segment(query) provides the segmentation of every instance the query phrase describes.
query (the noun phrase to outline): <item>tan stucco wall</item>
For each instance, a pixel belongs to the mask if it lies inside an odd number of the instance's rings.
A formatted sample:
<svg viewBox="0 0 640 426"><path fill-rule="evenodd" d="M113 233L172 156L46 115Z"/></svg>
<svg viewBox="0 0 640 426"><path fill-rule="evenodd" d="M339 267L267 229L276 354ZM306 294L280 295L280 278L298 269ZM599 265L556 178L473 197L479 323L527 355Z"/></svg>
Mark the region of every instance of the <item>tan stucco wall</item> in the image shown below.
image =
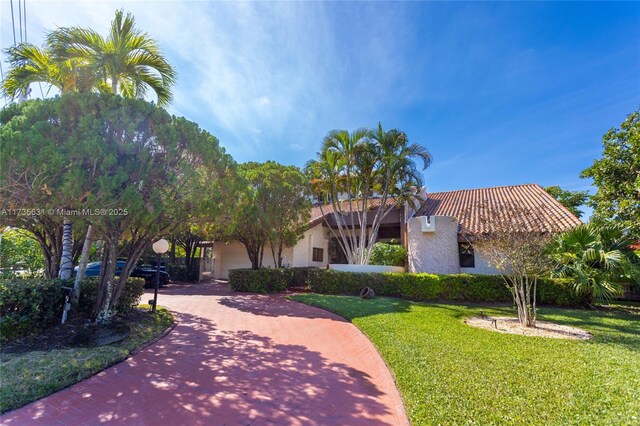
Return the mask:
<svg viewBox="0 0 640 426"><path fill-rule="evenodd" d="M289 261L289 266L295 267L312 266L322 267L328 263L328 247L329 239L327 236L329 230L320 224L319 224L304 232L303 236L292 249L292 257L288 259ZM323 249L323 262L314 262L312 256L314 247L321 248Z"/></svg>
<svg viewBox="0 0 640 426"><path fill-rule="evenodd" d="M305 231L302 238L298 241L294 247L285 248L283 252L283 265L291 267L308 266L324 267L328 262L328 246L327 229L320 224ZM229 243L221 242L215 242L213 246L214 268L214 277L217 279L228 279L228 274L229 270L234 269L251 268L251 264L245 248L241 243L234 241ZM273 257L269 247L265 247L263 262L263 267L274 267ZM316 262L312 261L313 247L322 248L324 258L322 262Z"/></svg>
<svg viewBox="0 0 640 426"><path fill-rule="evenodd" d="M244 245L236 241L226 243L224 242L215 242L213 245L214 269L214 279L228 279L228 272L232 269L236 269L251 268L251 264ZM263 262L263 267L275 267L270 247L265 247ZM286 248L283 252L283 263L286 263L287 259L291 258L292 248Z"/></svg>
<svg viewBox="0 0 640 426"><path fill-rule="evenodd" d="M447 216L431 216L430 220L435 226L435 231L423 233L421 224L422 218L417 216L409 220L407 224L408 232L408 242L409 272L425 272L443 274L449 274L460 273L458 250L458 224L455 218Z"/></svg>

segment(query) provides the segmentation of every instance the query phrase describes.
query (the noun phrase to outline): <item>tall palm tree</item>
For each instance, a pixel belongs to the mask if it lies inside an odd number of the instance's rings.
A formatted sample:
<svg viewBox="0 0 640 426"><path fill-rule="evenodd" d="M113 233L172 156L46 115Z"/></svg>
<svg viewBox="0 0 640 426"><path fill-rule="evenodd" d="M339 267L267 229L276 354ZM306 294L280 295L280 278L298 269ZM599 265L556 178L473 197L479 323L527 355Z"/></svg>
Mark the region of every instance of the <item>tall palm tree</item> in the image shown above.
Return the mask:
<svg viewBox="0 0 640 426"><path fill-rule="evenodd" d="M176 72L164 57L156 41L135 27L135 19L131 13L124 14L124 10L117 10L106 39L92 29L73 27L61 28L50 33L47 38L47 43L57 57L72 60L77 59L86 60L89 67L96 71L103 81L110 85L112 93L128 97L144 97L150 88L157 95L158 105L163 106L169 104L172 98L171 88L176 81Z"/></svg>
<svg viewBox="0 0 640 426"><path fill-rule="evenodd" d="M367 264L382 220L395 208L405 203L412 203L416 196L416 187L422 186L422 178L414 159L422 160L423 168L429 167L431 156L425 148L415 144L409 144L407 136L404 132L394 129L385 132L379 123L377 130L361 129L351 132L344 130L333 130L324 138L322 148L316 160L307 163L305 170L312 184L312 189L315 195L324 196L326 204L331 203L334 213L336 231L330 227L344 252L349 263L360 264ZM370 211L374 213L370 234L367 233ZM380 198L375 204L371 202L372 197ZM345 201L338 200L347 196Z"/></svg>

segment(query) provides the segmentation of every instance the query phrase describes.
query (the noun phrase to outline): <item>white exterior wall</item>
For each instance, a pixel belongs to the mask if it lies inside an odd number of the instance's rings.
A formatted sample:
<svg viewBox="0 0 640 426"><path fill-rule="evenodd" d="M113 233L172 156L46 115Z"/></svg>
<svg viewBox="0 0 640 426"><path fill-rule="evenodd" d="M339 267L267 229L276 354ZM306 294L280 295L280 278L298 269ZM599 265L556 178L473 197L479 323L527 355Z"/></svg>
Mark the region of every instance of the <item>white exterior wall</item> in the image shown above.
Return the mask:
<svg viewBox="0 0 640 426"><path fill-rule="evenodd" d="M487 260L483 257L481 252L474 248L474 256L475 268L460 268L461 273L476 274L496 275L500 273L496 268L492 267Z"/></svg>
<svg viewBox="0 0 640 426"><path fill-rule="evenodd" d="M242 269L251 268L251 263L245 248L243 244L236 241L226 243L224 242L214 242L213 246L214 268L213 274L215 279L228 279L229 270L234 269ZM274 267L274 262L270 247L266 246L264 252L263 263L263 267ZM287 263L287 259L291 258L291 248L285 248L283 251L283 263Z"/></svg>
<svg viewBox="0 0 640 426"><path fill-rule="evenodd" d="M458 249L458 223L455 218L448 216L431 216L429 220L434 228L434 232L422 232L422 217L414 217L407 222L408 263L410 272L423 272L443 274L451 274L460 273Z"/></svg>
<svg viewBox="0 0 640 426"><path fill-rule="evenodd" d="M321 267L325 266L328 262L328 249L329 239L328 235L329 229L324 227L321 223L304 232L302 240L301 238L292 249L292 257L289 258L289 266L296 267L312 266ZM323 249L323 262L314 262L312 256L314 247Z"/></svg>
<svg viewBox="0 0 640 426"><path fill-rule="evenodd" d="M282 255L283 259L283 265L291 267L308 266L324 267L328 262L328 242L327 231L322 225L318 225L304 232L302 239L299 240L294 247L285 248ZM213 247L214 267L214 271L213 275L215 279L228 279L229 270L234 269L238 269L251 268L251 264L244 245L236 241L226 243L224 242L214 242ZM268 267L273 268L275 264L273 258L270 247L266 246L263 259L263 267ZM313 247L322 248L324 257L322 262L316 262L312 261Z"/></svg>

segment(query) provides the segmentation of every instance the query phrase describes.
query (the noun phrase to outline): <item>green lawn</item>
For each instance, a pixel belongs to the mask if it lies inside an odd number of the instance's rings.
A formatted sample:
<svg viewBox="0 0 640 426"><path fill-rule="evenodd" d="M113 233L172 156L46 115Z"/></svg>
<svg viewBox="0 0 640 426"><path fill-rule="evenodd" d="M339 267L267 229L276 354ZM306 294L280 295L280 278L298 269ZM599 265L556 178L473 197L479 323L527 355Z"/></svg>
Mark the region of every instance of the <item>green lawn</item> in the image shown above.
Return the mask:
<svg viewBox="0 0 640 426"><path fill-rule="evenodd" d="M377 347L395 375L409 417L413 425L450 424L525 424L556 425L575 424L640 425L640 308L625 306L599 311L576 310L547 308L540 310L539 318L582 328L593 333L594 338L588 341L575 341L504 334L470 327L462 322L467 317L477 315L481 308L489 315L515 315L511 308L489 308L478 305L467 305L419 303L387 298L364 300L354 297L306 294L293 296L292 299L332 311L350 320L364 332Z"/></svg>
<svg viewBox="0 0 640 426"><path fill-rule="evenodd" d="M0 413L20 407L71 385L95 374L114 364L123 360L135 349L155 338L172 324L173 318L169 311L159 307L156 315L148 314L142 322L132 325L131 335L121 343L95 348L76 348L29 352L22 354L3 354L0 364ZM148 308L147 305L140 306Z"/></svg>

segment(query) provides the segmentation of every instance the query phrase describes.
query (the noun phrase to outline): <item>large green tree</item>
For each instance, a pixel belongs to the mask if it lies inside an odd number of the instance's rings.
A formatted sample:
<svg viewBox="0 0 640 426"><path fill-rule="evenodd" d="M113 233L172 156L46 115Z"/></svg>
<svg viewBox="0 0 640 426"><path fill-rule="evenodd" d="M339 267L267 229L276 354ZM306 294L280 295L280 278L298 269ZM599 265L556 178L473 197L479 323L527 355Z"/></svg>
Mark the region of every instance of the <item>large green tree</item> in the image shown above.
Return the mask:
<svg viewBox="0 0 640 426"><path fill-rule="evenodd" d="M307 195L307 179L296 166L284 166L271 160L264 163L249 162L239 165L239 174L243 183L233 215L233 225L226 237L241 242L244 246L254 269L260 268L263 262L265 247L270 248L275 267L283 267L283 248L293 246L301 236L309 219L311 204Z"/></svg>
<svg viewBox="0 0 640 426"><path fill-rule="evenodd" d="M91 217L97 236L104 242L101 273L96 304L93 315L98 322L109 321L115 312L115 307L130 272L147 246L161 235L166 235L181 222L186 209L191 207L197 193L203 203L224 203L216 196L227 193L223 187L234 166L233 161L220 146L216 138L184 119L170 116L167 112L141 100L132 100L105 94L68 94L56 99L30 101L17 106L18 111L0 130L0 158L2 170L12 170L11 176L32 175L39 176L39 169L49 167L46 161L36 161L23 153L33 152L32 145L66 159L66 167L53 187L48 186L49 200L42 193L43 182L31 191L49 206L61 199L80 200L76 204L58 207L94 209ZM11 197L15 179L7 180L3 171L0 197ZM125 267L119 277L114 277L117 257L126 257Z"/></svg>
<svg viewBox="0 0 640 426"><path fill-rule="evenodd" d="M563 189L558 186L550 186L543 188L545 190L563 205L572 213L577 217L580 218L583 213L580 209L580 207L586 204L589 199L589 195L588 191L572 191Z"/></svg>
<svg viewBox="0 0 640 426"><path fill-rule="evenodd" d="M349 263L356 264L368 264L380 225L384 219L393 209L406 203L416 206L419 201L416 195L417 190L423 183L421 171L429 166L432 158L428 151L420 145L409 143L406 133L396 129L384 131L380 122L375 130L361 129L351 132L344 130L333 130L324 138L322 148L316 159L307 163L305 171L310 181L313 195L319 200L324 208L324 220L329 221L327 213L333 212L334 223L329 225ZM421 161L422 169L417 168L415 160Z"/></svg>
<svg viewBox="0 0 640 426"><path fill-rule="evenodd" d="M168 104L172 97L171 88L175 81L176 72L164 57L156 42L145 33L136 28L134 18L129 12L125 15L123 10L117 10L106 38L90 29L78 27L66 27L57 29L48 33L45 44L42 48L26 43L7 49L6 53L12 66L2 85L3 92L12 98L26 95L32 82L42 82L58 88L62 93L96 91L104 93L110 92L127 97L142 97L151 89L156 95L159 105ZM55 262L61 266L59 275L63 278L69 278L73 264L71 220L65 217L60 259ZM79 297L79 282L85 271L94 231L90 222L87 230L75 287L74 298ZM48 229L50 235L58 232L54 229Z"/></svg>
<svg viewBox="0 0 640 426"><path fill-rule="evenodd" d="M595 160L592 166L582 172L581 177L586 178L592 178L597 189L596 194L591 197L591 204L597 217L619 221L629 228L636 238L640 238L640 111L636 111L626 117L620 129L610 129L603 137L603 151L602 158Z"/></svg>

